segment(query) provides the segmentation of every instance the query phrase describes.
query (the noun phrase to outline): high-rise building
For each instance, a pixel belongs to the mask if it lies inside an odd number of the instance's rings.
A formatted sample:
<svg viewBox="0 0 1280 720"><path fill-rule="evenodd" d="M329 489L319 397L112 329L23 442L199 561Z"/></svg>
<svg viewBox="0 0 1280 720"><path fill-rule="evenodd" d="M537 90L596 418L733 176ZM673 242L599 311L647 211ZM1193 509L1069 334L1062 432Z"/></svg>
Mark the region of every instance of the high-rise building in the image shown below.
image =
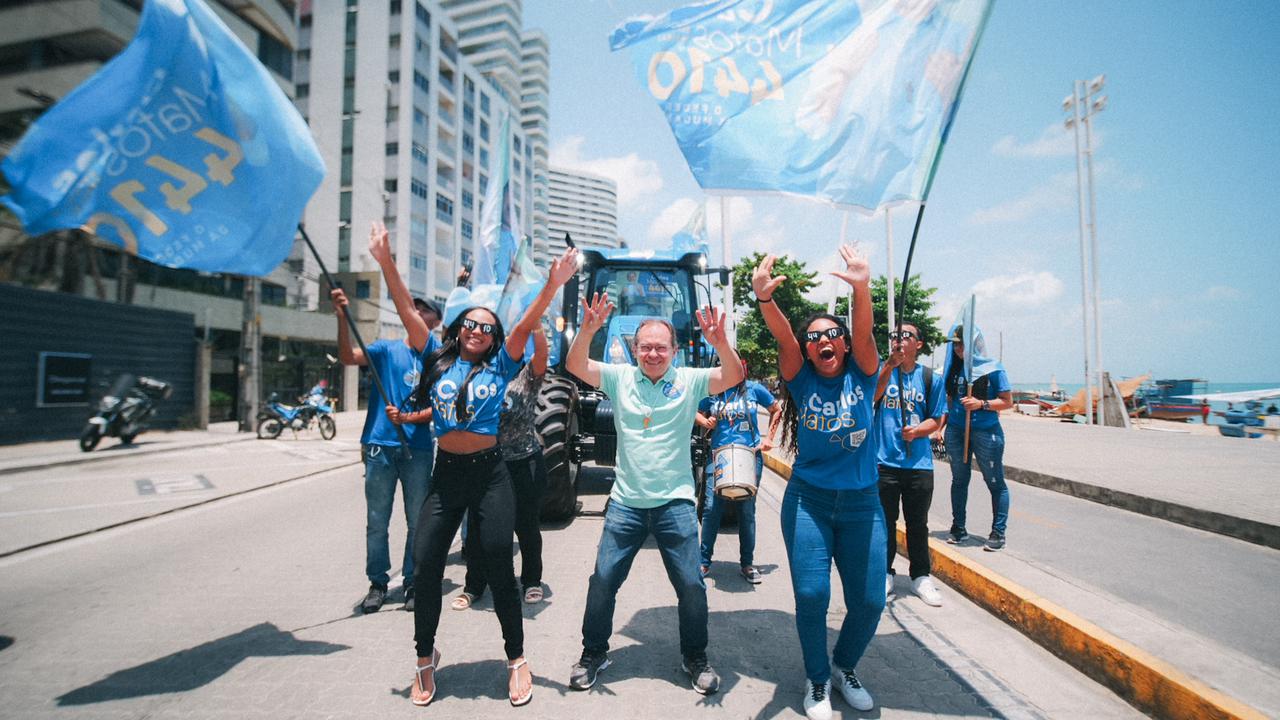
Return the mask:
<svg viewBox="0 0 1280 720"><path fill-rule="evenodd" d="M536 257L544 264L549 262L549 234L548 225L549 201L548 148L550 132L550 51L548 39L542 31L537 29L522 32L521 99L522 125L527 137L525 160L533 166L531 225Z"/></svg>
<svg viewBox="0 0 1280 720"><path fill-rule="evenodd" d="M490 78L510 103L518 107L520 96L522 8L522 0L441 0L440 6L457 27L459 49L481 73Z"/></svg>
<svg viewBox="0 0 1280 720"><path fill-rule="evenodd" d="M297 104L309 123L329 171L308 208L305 222L330 267L351 275L354 282L366 281L365 293L377 288L377 265L368 254L366 236L372 221L386 222L399 269L413 294L443 300L453 287L459 266L470 262L479 230L481 209L505 114L513 115L509 170L518 213L523 217L530 204L533 171L524 154L527 144L518 111L459 49L460 30L434 0L315 0L301 8L297 68ZM389 304L382 303L383 333L393 334L400 324Z"/></svg>
<svg viewBox="0 0 1280 720"><path fill-rule="evenodd" d="M615 181L603 177L583 172L551 167L549 171L549 249L554 257L565 250L564 234L569 233L577 246L584 249L608 249L621 247L617 232L617 190Z"/></svg>

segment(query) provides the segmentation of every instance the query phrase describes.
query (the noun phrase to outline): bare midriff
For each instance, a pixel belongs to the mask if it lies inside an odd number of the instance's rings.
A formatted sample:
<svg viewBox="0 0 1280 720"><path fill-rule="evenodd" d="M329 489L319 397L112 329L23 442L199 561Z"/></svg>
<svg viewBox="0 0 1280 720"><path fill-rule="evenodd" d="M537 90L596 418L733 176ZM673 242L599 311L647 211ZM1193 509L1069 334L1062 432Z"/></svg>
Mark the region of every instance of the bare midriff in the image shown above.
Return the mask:
<svg viewBox="0 0 1280 720"><path fill-rule="evenodd" d="M475 453L495 447L497 443L497 436L481 434L463 430L453 430L439 437L437 441L439 449L449 453L462 455Z"/></svg>

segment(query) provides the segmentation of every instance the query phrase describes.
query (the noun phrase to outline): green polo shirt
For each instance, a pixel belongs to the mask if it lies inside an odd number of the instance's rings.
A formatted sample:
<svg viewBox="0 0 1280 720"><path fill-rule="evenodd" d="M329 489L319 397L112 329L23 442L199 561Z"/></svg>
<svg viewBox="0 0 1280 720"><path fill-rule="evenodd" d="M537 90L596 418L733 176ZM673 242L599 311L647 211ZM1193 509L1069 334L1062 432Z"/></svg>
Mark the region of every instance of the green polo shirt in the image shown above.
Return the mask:
<svg viewBox="0 0 1280 720"><path fill-rule="evenodd" d="M651 382L635 365L610 365L601 367L601 389L613 402L615 429L618 437L616 474L611 499L633 508L653 508L677 499L695 500L690 447L691 432L699 402L708 395L711 369L670 368L658 382Z"/></svg>

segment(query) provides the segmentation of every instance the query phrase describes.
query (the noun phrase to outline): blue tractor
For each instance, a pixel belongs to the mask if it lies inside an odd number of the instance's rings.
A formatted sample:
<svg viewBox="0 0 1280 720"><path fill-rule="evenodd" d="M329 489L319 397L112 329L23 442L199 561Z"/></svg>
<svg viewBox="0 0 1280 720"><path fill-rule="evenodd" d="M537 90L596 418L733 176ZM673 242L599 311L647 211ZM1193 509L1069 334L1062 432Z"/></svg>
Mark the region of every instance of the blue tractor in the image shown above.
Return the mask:
<svg viewBox="0 0 1280 720"><path fill-rule="evenodd" d="M700 251L685 253L619 250L584 250L580 281L564 287L562 317L556 322L560 342L553 342L552 364L539 399L537 426L542 437L549 480L541 517L548 520L564 520L576 513L578 468L582 462L594 462L597 466L612 467L616 464L616 441L611 402L602 392L579 381L565 370L563 359L581 321L581 304L598 292L607 292L616 307L605 329L594 337L589 356L595 361L633 365L632 341L639 324L647 318L661 318L673 323L679 347L674 363L678 366L709 367L717 361L711 348L702 337L694 315L697 308L713 303L710 276L717 276L721 286L729 282L728 268L708 268L706 255ZM700 482L709 449L707 441L696 433L690 433L695 478Z"/></svg>

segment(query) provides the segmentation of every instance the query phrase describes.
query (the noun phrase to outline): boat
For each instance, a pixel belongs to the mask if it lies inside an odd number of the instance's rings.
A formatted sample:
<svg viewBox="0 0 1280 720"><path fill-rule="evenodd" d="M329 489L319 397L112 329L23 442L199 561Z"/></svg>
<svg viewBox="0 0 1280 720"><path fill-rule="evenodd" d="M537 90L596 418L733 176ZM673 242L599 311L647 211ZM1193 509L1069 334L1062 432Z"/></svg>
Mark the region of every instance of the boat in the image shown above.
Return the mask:
<svg viewBox="0 0 1280 720"><path fill-rule="evenodd" d="M1155 380L1139 389L1138 398L1141 404L1145 406L1147 416L1157 419L1183 421L1202 416L1204 411L1202 402L1192 399L1197 394L1197 390L1203 390L1207 385L1207 379L1164 379Z"/></svg>
<svg viewBox="0 0 1280 720"><path fill-rule="evenodd" d="M1224 402L1228 404L1228 410L1215 412L1222 418L1222 423L1217 426L1221 435L1226 437L1259 438L1265 434L1280 435L1280 409L1277 405L1280 400L1280 387L1260 390L1191 395L1184 398L1190 401L1203 403L1214 402ZM1243 407L1236 407L1237 403Z"/></svg>

